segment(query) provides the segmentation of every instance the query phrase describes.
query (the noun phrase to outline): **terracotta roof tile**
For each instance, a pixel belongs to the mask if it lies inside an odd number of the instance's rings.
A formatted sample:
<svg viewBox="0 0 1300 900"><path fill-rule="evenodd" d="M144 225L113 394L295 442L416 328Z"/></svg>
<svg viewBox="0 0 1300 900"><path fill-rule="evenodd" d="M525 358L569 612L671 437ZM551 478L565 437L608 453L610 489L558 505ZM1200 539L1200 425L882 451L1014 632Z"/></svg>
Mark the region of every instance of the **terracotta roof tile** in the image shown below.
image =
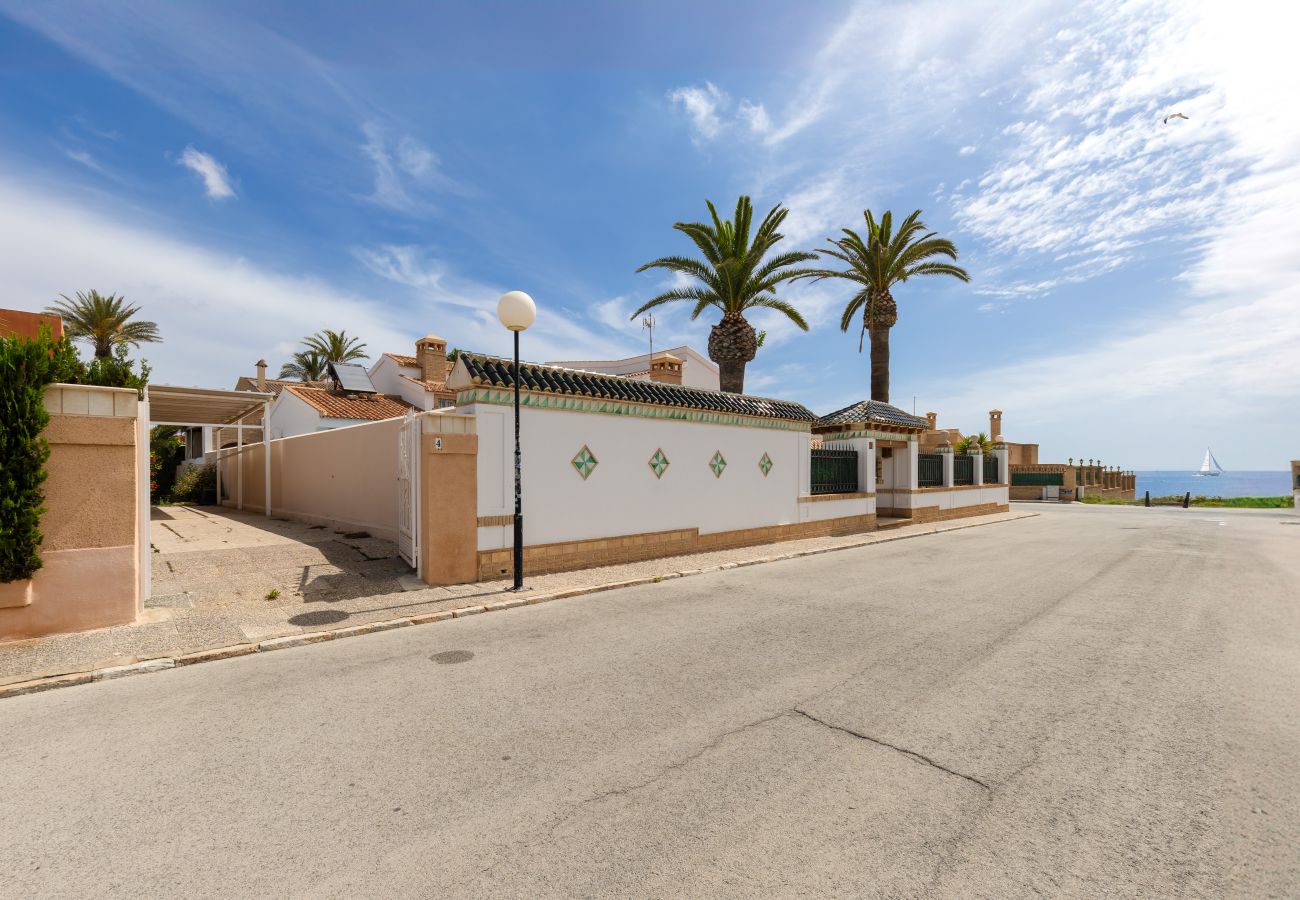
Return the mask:
<svg viewBox="0 0 1300 900"><path fill-rule="evenodd" d="M402 374L400 377L408 381L421 386L427 391L438 393L449 393L450 389L446 387L445 381L428 381L416 378L408 375Z"/></svg>
<svg viewBox="0 0 1300 900"><path fill-rule="evenodd" d="M377 421L404 416L412 406L397 398L381 394L365 396L350 396L326 389L285 384L285 389L306 402L327 418L333 418Z"/></svg>
<svg viewBox="0 0 1300 900"><path fill-rule="evenodd" d="M418 361L417 357L393 353L385 353L384 355L392 359L402 366L407 367L418 367Z"/></svg>
<svg viewBox="0 0 1300 900"><path fill-rule="evenodd" d="M302 383L298 381L266 378L265 383L265 390L259 392L270 393L277 397L286 385L296 385ZM239 390L258 391L256 378L249 376L240 376L234 389Z"/></svg>

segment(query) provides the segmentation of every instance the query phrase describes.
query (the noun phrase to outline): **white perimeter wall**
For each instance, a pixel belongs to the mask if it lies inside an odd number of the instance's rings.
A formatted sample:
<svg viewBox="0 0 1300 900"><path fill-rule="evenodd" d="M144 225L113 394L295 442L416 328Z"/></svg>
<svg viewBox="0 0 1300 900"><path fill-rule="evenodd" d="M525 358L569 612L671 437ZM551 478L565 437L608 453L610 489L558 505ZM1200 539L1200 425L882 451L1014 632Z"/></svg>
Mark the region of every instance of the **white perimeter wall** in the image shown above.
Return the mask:
<svg viewBox="0 0 1300 900"><path fill-rule="evenodd" d="M833 509L838 503L799 504L798 497L807 490L809 433L524 407L522 412L524 543L541 544L696 527L703 534L790 523L829 515L855 515L867 512L865 499L847 511ZM513 410L509 407L472 403L458 411L477 416L479 517L513 514ZM479 549L493 549L511 546L511 525L479 527ZM585 443L600 462L585 482L570 462ZM671 462L662 479L656 479L647 462L660 447ZM720 450L728 464L719 480L707 463ZM765 478L757 463L765 451L775 463Z"/></svg>

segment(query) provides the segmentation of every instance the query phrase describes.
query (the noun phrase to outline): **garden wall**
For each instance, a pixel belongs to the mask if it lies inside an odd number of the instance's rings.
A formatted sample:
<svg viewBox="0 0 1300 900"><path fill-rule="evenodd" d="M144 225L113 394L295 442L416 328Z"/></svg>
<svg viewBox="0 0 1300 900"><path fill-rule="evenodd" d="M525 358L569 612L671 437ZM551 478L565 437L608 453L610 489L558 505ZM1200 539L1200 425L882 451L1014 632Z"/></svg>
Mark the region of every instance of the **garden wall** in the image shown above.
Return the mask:
<svg viewBox="0 0 1300 900"><path fill-rule="evenodd" d="M41 519L43 566L31 580L0 584L0 641L105 627L134 621L138 610L139 461L136 454L138 401L136 390L52 384L44 393L51 420L43 433L52 450L46 468L49 474L44 486L46 514Z"/></svg>

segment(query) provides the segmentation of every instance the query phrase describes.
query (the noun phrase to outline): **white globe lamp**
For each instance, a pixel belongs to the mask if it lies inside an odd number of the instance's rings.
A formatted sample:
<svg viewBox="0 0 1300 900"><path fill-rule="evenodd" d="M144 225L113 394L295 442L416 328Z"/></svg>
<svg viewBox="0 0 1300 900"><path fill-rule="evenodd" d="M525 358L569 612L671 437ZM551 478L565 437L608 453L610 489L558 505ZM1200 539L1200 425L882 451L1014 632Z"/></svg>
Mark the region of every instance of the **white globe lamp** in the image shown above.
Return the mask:
<svg viewBox="0 0 1300 900"><path fill-rule="evenodd" d="M536 319L536 305L532 298L524 291L508 291L500 297L497 310L499 319L506 328L513 332L519 332L527 329Z"/></svg>

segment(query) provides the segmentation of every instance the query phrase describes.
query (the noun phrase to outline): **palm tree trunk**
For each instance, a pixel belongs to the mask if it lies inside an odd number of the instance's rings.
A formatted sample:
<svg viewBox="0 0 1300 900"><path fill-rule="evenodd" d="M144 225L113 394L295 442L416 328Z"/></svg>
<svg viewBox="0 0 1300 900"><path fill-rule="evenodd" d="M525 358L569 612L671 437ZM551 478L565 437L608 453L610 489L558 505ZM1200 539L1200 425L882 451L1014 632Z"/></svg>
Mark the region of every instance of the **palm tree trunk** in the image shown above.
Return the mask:
<svg viewBox="0 0 1300 900"><path fill-rule="evenodd" d="M744 393L744 379L746 362L742 360L722 360L718 362L719 370L720 390L724 392Z"/></svg>
<svg viewBox="0 0 1300 900"><path fill-rule="evenodd" d="M871 346L871 400L889 402L890 376L890 363L889 328L880 326L870 328Z"/></svg>

